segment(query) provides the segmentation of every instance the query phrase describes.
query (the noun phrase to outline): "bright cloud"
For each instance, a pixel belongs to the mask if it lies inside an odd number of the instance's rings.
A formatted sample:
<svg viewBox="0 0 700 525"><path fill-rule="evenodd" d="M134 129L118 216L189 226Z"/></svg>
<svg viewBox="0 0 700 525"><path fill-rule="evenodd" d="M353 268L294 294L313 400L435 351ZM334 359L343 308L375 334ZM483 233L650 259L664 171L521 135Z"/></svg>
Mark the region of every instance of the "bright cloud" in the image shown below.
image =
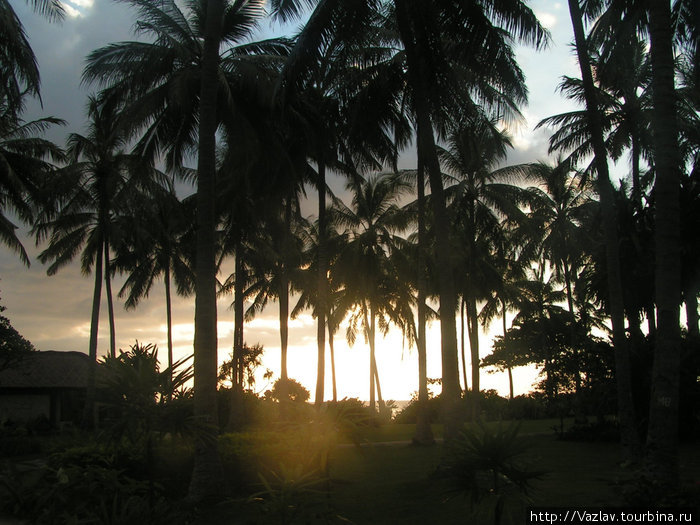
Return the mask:
<svg viewBox="0 0 700 525"><path fill-rule="evenodd" d="M553 29L557 22L558 21L556 16L550 13L544 12L540 12L535 14L543 27L549 29Z"/></svg>
<svg viewBox="0 0 700 525"><path fill-rule="evenodd" d="M82 16L86 10L92 8L95 0L70 0L63 2L63 6L66 13L69 17L74 18Z"/></svg>

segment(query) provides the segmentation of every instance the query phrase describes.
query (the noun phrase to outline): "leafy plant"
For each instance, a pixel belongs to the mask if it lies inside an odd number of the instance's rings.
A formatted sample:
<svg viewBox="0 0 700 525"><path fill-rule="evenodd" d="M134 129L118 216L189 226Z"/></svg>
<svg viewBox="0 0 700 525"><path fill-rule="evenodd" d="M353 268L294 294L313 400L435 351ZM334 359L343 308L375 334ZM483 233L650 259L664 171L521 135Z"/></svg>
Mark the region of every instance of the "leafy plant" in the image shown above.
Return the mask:
<svg viewBox="0 0 700 525"><path fill-rule="evenodd" d="M35 351L34 346L18 332L11 324L8 318L2 315L6 308L0 304L0 371L15 365Z"/></svg>
<svg viewBox="0 0 700 525"><path fill-rule="evenodd" d="M529 451L530 444L519 435L519 424L512 424L506 427L499 425L492 429L480 423L475 427L463 432L451 446L447 468L447 472L454 482L454 490L467 493L475 514L483 513L492 514L492 524L498 525L505 520L508 509L516 510L529 501L528 493L531 487L531 482L543 475L543 471L533 469L523 460Z"/></svg>
<svg viewBox="0 0 700 525"><path fill-rule="evenodd" d="M76 452L53 457L49 463L7 464L0 473L0 511L39 524L55 525L76 524L93 524L130 525L135 523L164 524L173 524L182 522L174 505L166 502L161 487L145 481L133 479L114 466L112 457L92 451L83 457Z"/></svg>
<svg viewBox="0 0 700 525"><path fill-rule="evenodd" d="M116 357L104 356L100 385L101 400L106 407L106 414L109 418L107 429L108 438L116 443L124 439L133 444L154 438L154 434L162 434L166 432L184 434L191 433L192 428L191 408L188 403L190 395L185 385L193 376L193 365L185 366L192 356L177 361L164 370L160 370L157 346L152 344L144 345L137 342L127 351L121 351Z"/></svg>
<svg viewBox="0 0 700 525"><path fill-rule="evenodd" d="M251 501L260 502L263 512L281 525L287 525L303 520L306 524L315 517L319 517L318 503L318 496L325 493L318 487L325 481L319 475L318 471L308 469L299 464L292 467L281 464L278 471L270 472L269 478L259 473L259 477L264 488L250 497Z"/></svg>

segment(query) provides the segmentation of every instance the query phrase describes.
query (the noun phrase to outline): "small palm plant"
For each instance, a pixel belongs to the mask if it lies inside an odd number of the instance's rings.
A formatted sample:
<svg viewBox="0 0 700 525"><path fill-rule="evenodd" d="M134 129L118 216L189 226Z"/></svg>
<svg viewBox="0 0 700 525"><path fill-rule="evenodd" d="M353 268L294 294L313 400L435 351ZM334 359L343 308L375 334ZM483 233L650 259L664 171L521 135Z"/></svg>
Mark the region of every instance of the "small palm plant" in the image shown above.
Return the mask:
<svg viewBox="0 0 700 525"><path fill-rule="evenodd" d="M519 435L519 424L512 424L506 427L499 425L492 429L479 422L478 426L463 432L451 445L447 471L449 476L454 480L454 491L467 493L476 518L498 525L505 522L510 510L511 522L515 522L518 510L529 501L528 492L531 488L531 482L542 476L545 472L531 469L525 460L531 444ZM492 511L493 520L486 520Z"/></svg>
<svg viewBox="0 0 700 525"><path fill-rule="evenodd" d="M262 512L275 522L284 525L301 521L308 523L314 514L319 501L318 497L326 492L319 487L324 482L317 471L311 470L302 465L296 465L292 467L282 464L278 470L270 473L269 478L259 474L263 489L259 492L252 495L249 500L262 503Z"/></svg>
<svg viewBox="0 0 700 525"><path fill-rule="evenodd" d="M157 346L152 344L143 345L137 341L126 351L122 351L116 356L105 356L102 363L99 385L100 400L106 417L101 435L105 443L117 450L124 448L143 455L148 476L152 476L155 468L155 447L166 438L190 437L199 431L213 437L208 427L194 418L192 412L191 392L186 386L193 376L193 366L189 363L191 356L179 360L163 370L159 366Z"/></svg>

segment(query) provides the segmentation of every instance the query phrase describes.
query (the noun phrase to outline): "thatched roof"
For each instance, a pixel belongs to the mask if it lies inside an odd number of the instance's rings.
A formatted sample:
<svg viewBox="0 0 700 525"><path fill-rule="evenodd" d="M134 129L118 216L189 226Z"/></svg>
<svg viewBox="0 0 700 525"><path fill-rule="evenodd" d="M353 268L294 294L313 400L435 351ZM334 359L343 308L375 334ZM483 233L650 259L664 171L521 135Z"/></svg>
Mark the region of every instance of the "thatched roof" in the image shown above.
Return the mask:
<svg viewBox="0 0 700 525"><path fill-rule="evenodd" d="M85 388L87 384L87 374L89 359L85 353L73 351L36 351L18 363L5 370L0 370L0 388Z"/></svg>

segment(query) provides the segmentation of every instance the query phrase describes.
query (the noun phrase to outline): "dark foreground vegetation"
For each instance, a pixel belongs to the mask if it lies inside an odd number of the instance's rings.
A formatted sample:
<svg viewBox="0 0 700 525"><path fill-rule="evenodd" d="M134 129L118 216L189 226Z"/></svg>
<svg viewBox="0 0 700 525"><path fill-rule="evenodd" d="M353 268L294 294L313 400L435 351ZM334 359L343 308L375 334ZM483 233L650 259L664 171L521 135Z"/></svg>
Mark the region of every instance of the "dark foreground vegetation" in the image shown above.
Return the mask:
<svg viewBox="0 0 700 525"><path fill-rule="evenodd" d="M509 400L485 391L481 421L466 424L458 438L443 444L443 427L439 420L441 398L433 398L435 445L422 447L412 441L415 434L415 400L390 420L353 398L324 404L319 410L306 402L309 393L299 387L295 399L280 403L273 388L263 396L227 388L219 388L219 426L226 431L216 436L194 419L191 393L181 388L191 369L185 366L170 382L170 370L159 371L154 347L136 345L115 359L105 358L100 373L100 429L93 433L69 428L59 434L45 421L4 426L0 434L0 515L38 524L230 524L354 523L358 524L425 523L522 523L526 506L603 505L694 506L700 496L700 451L695 433L681 448L681 483L675 492L662 492L640 480L638 465L619 464L619 431L614 417L601 413L586 423L573 421L573 396L561 396L554 404L538 393ZM187 497L194 456L194 436L204 433L217 442L224 479L215 498L193 504ZM467 397L463 409L469 411Z"/></svg>

